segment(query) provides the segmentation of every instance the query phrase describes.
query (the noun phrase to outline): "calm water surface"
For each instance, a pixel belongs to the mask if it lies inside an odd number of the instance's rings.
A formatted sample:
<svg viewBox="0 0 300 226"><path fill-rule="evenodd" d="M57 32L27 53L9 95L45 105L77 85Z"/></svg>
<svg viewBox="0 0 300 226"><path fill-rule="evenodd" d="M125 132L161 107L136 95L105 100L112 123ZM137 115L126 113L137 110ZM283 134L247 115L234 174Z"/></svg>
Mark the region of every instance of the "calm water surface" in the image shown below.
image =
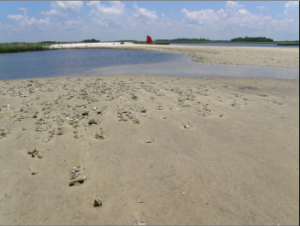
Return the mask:
<svg viewBox="0 0 300 226"><path fill-rule="evenodd" d="M80 76L95 75L93 74L89 74L89 71L96 68L111 66L142 64L149 63L147 64L167 62L179 62L186 58L183 54L178 54L158 52L148 51L108 49L70 49L66 50L58 50L40 51L16 53L0 54L0 80L9 79L36 78L64 76Z"/></svg>
<svg viewBox="0 0 300 226"><path fill-rule="evenodd" d="M183 76L188 77L211 76L253 77L276 78L299 79L299 68L283 68L269 67L247 66L225 65L208 64L194 63L189 56L176 53L169 53L149 51L108 49L70 49L66 50L56 50L18 53L0 54L0 80L13 79L35 78L56 77L88 76L101 75L154 75Z"/></svg>

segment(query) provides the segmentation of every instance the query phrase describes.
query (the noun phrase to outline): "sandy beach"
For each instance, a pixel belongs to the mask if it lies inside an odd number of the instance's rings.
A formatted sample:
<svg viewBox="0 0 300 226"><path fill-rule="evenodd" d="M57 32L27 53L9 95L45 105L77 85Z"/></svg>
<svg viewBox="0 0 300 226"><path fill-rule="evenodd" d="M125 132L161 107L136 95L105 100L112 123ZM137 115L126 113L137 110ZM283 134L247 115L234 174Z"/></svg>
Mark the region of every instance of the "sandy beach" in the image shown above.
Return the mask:
<svg viewBox="0 0 300 226"><path fill-rule="evenodd" d="M50 46L50 48L62 49L75 48L104 48L138 50L155 51L179 53L190 56L194 62L214 64L236 65L259 66L284 67L299 68L299 48L264 47L250 47L218 46L198 46L176 45L158 45L134 44L126 41L123 45L118 42L112 42L110 43L97 43L75 44L59 44Z"/></svg>
<svg viewBox="0 0 300 226"><path fill-rule="evenodd" d="M299 80L218 77L212 78L197 78L158 76L98 76L85 77L51 78L0 81L0 163L1 169L0 180L0 223L7 225L66 225L169 225L173 224L212 225L294 225L299 223ZM240 56L226 58L228 64L251 63L254 58L256 66L265 58L264 67L270 64L285 67L299 67L299 50L276 48L264 48L264 54L243 48L236 48L234 53L226 47L216 48L204 47L193 50L185 46L187 54L194 52L201 62L211 61L215 63L223 62L227 54L235 54ZM170 50L168 46L159 51L178 51L183 47L174 47ZM270 55L275 59L280 59L279 63L271 63ZM94 207L95 198L100 206Z"/></svg>

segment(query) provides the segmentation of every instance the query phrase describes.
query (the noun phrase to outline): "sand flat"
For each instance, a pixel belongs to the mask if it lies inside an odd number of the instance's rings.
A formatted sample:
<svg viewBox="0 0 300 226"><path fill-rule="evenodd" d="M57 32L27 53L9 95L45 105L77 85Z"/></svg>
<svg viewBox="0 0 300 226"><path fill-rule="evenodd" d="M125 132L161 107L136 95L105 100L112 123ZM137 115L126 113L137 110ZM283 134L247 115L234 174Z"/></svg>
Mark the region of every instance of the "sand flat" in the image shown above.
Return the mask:
<svg viewBox="0 0 300 226"><path fill-rule="evenodd" d="M299 224L299 83L294 80L239 78L196 78L157 76L129 76L102 76L14 80L0 81L0 104L1 147L0 158L1 173L0 194L0 223L5 224L39 224L43 225L72 224L137 224L137 220L144 220L148 225L183 224L239 224L243 225L280 224ZM87 178L84 183L69 186L73 166L79 166ZM43 158L33 157L26 153L31 149L37 149ZM96 196L103 201L102 207L94 208L93 203Z"/></svg>
<svg viewBox="0 0 300 226"><path fill-rule="evenodd" d="M185 54L191 57L194 62L214 64L236 65L259 66L284 67L299 68L299 48L266 47L246 47L224 46L203 46L171 45L158 45L134 44L127 42L122 45L116 41L111 43L97 43L75 44L64 44L52 45L50 48L66 49L71 48L103 48L118 49L141 50L154 51L169 52Z"/></svg>

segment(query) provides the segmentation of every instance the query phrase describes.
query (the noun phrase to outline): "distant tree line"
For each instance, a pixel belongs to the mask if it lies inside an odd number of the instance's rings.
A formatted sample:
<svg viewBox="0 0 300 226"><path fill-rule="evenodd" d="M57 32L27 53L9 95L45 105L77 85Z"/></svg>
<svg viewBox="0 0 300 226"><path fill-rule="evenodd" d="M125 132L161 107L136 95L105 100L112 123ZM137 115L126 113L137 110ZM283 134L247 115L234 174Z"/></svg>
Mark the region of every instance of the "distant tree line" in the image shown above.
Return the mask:
<svg viewBox="0 0 300 226"><path fill-rule="evenodd" d="M234 42L234 41L243 42L274 42L274 40L270 38L262 37L247 37L247 36L244 38L240 37L232 39L230 40Z"/></svg>
<svg viewBox="0 0 300 226"><path fill-rule="evenodd" d="M181 41L195 41L193 42L200 41L211 41L208 39L202 38L196 39L198 38L178 38L174 39L157 39L154 41L165 41L169 42L176 41L176 42Z"/></svg>
<svg viewBox="0 0 300 226"><path fill-rule="evenodd" d="M64 43L66 42L54 41L42 41L40 42L38 43Z"/></svg>
<svg viewBox="0 0 300 226"><path fill-rule="evenodd" d="M87 43L98 42L102 42L100 40L92 39L87 39L83 40L83 42Z"/></svg>
<svg viewBox="0 0 300 226"><path fill-rule="evenodd" d="M116 40L114 41L107 41L110 42L123 42L121 41L126 42L133 42L138 40Z"/></svg>

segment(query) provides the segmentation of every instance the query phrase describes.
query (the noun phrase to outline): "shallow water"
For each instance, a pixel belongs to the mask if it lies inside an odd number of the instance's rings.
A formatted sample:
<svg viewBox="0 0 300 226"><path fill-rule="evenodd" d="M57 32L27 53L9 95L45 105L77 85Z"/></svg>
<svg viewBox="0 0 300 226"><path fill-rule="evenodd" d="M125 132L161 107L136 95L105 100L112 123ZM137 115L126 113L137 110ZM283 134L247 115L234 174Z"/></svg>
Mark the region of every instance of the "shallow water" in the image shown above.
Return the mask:
<svg viewBox="0 0 300 226"><path fill-rule="evenodd" d="M205 64L191 62L191 57L182 54L174 53L132 50L104 49L69 49L67 50L57 50L4 54L0 54L0 80L13 79L35 78L56 77L88 76L101 75L153 75L182 76L189 77L210 76L255 77L271 78L290 79L299 79L299 68L286 68L270 67L248 66Z"/></svg>
<svg viewBox="0 0 300 226"><path fill-rule="evenodd" d="M224 76L237 77L260 78L292 79L299 79L299 68L290 68L272 67L250 66L231 65L211 64L206 64L190 62L177 62L145 64L133 65L129 65L110 67L104 67L91 70L85 72L91 75L152 75L161 76L163 75L181 77L179 76L188 77L213 77Z"/></svg>
<svg viewBox="0 0 300 226"><path fill-rule="evenodd" d="M182 61L183 55L170 53L148 51L109 49L69 49L65 50L58 50L40 51L16 53L0 54L0 80L9 79L35 78L65 76L87 76L86 72L94 68L125 65L165 62L177 62Z"/></svg>

